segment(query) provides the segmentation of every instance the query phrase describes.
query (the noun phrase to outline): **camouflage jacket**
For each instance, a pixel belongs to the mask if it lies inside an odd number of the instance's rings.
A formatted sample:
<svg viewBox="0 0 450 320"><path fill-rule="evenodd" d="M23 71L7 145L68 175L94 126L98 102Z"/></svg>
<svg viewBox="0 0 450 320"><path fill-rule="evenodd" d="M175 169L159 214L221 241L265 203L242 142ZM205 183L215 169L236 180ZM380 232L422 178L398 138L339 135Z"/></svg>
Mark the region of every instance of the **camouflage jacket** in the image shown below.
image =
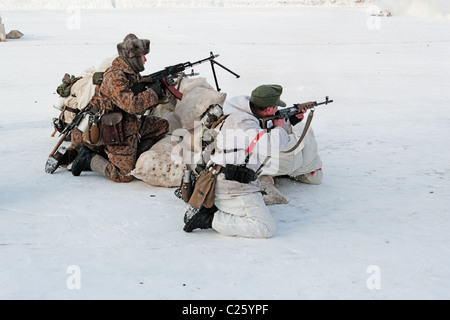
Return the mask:
<svg viewBox="0 0 450 320"><path fill-rule="evenodd" d="M131 87L137 84L142 78L140 74L134 72L128 64L122 58L118 57L112 62L112 66L105 71L101 85L97 85L94 96L91 101L91 104L95 110L107 113L111 112L122 111L124 117L125 135L128 136L138 132L140 125L139 117L136 115L141 115L148 109L158 104L158 96L151 88L136 95L131 91Z"/></svg>

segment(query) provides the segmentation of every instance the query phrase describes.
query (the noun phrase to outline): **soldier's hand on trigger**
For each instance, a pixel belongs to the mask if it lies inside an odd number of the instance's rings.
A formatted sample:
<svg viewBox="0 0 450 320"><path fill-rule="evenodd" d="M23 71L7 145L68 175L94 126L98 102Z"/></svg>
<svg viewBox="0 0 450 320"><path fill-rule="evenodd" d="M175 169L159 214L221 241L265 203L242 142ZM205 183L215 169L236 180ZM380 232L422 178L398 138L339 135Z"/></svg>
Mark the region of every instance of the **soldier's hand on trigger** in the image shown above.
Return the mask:
<svg viewBox="0 0 450 320"><path fill-rule="evenodd" d="M285 126L285 119L274 119L273 122L274 127L280 127L284 128Z"/></svg>
<svg viewBox="0 0 450 320"><path fill-rule="evenodd" d="M296 116L301 122L304 118L304 116L308 109L307 108L303 108L300 112L300 114L299 112Z"/></svg>
<svg viewBox="0 0 450 320"><path fill-rule="evenodd" d="M147 87L151 89L157 94L158 98L161 98L162 93L161 86L161 85L159 81L156 81L152 83Z"/></svg>

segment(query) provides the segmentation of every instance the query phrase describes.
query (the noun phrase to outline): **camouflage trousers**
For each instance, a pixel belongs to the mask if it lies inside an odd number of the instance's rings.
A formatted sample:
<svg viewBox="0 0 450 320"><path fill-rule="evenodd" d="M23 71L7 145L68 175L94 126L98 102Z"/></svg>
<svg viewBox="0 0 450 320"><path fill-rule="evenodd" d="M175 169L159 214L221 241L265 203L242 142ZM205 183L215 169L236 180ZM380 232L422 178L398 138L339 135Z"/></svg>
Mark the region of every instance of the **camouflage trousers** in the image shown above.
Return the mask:
<svg viewBox="0 0 450 320"><path fill-rule="evenodd" d="M143 116L140 121L140 126L137 134L133 134L125 137L125 145L115 145L105 146L104 149L109 161L111 162L106 169L106 176L111 180L115 182L129 182L133 180L133 176L129 173L134 170L137 160L138 147L141 141L148 140L152 140L156 141L162 138L169 130L169 122L165 119L153 116Z"/></svg>

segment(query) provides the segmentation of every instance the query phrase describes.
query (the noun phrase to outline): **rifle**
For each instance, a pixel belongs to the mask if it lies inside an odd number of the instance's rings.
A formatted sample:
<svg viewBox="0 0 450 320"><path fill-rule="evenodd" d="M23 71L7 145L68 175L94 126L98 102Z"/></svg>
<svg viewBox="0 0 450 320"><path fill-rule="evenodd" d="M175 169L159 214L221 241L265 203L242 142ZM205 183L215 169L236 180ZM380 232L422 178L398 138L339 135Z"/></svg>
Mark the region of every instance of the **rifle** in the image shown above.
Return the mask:
<svg viewBox="0 0 450 320"><path fill-rule="evenodd" d="M326 105L333 102L333 100L329 100L329 98L327 95L324 102L318 102L314 101L303 103L295 104L291 107L280 109L272 116L267 117L259 119L261 123L262 129L267 129L268 122L278 119L283 119L288 120L292 116L299 114L303 109L310 109L312 113L315 107L321 105Z"/></svg>
<svg viewBox="0 0 450 320"><path fill-rule="evenodd" d="M214 66L217 65L224 69L238 78L241 77L240 76L222 65L213 59L219 57L219 55L214 55L211 51L210 56L206 58L192 63L190 62L181 63L171 66L166 67L162 70L142 77L151 80L148 82L153 83L158 81L168 89L172 95L174 95L178 100L182 100L182 93L177 90L174 85L175 85L174 78L177 78L184 73L183 72L186 68L195 66L204 62L209 61L212 69L217 91L221 90L218 84L217 78ZM194 73L190 74L194 76Z"/></svg>
<svg viewBox="0 0 450 320"><path fill-rule="evenodd" d="M308 119L305 125L303 132L301 136L297 141L297 142L293 147L288 150L280 151L284 153L289 153L293 151L298 148L306 135L312 120L314 113L315 107L321 105L326 105L333 102L333 100L329 100L329 98L327 95L324 102L317 103L316 101L303 103L299 104L294 104L293 107L285 108L278 110L275 115L261 119L260 118L261 125L263 129L268 129L267 124L269 120L282 119L288 119L294 115L296 115L300 113L302 109L309 109L311 110L308 116Z"/></svg>
<svg viewBox="0 0 450 320"><path fill-rule="evenodd" d="M54 172L59 166L59 162L65 153L67 149L63 146L59 151L59 148L73 128L77 127L81 121L84 117L85 113L89 110L91 106L89 104L78 113L77 113L71 123L66 126L60 134L60 138L58 142L54 148L51 152L45 166L45 171L50 174Z"/></svg>

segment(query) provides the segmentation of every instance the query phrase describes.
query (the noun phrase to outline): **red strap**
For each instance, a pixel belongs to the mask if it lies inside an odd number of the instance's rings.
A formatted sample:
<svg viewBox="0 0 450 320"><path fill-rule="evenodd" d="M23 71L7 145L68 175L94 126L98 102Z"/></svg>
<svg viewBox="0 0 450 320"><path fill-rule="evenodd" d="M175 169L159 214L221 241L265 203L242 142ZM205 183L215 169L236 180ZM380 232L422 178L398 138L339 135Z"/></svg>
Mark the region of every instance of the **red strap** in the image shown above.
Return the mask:
<svg viewBox="0 0 450 320"><path fill-rule="evenodd" d="M261 131L250 144L250 145L247 150L247 153L250 154L255 146L256 144L259 140L264 134L266 132L262 131Z"/></svg>

